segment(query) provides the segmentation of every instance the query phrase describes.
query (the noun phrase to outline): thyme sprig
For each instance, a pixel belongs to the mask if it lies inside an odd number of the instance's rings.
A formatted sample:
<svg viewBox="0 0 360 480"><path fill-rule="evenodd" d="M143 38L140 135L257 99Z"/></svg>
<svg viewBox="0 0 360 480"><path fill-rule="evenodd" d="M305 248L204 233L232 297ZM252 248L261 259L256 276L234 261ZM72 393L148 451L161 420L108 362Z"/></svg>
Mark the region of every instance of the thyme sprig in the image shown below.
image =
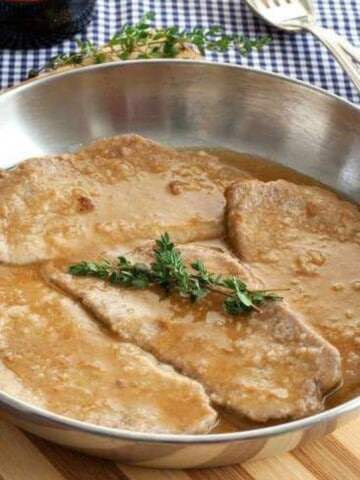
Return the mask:
<svg viewBox="0 0 360 480"><path fill-rule="evenodd" d="M232 315L237 315L258 310L260 305L267 301L277 301L283 299L272 290L259 290L251 291L244 282L233 276L226 278L210 273L200 260L193 261L189 270L186 265L183 257L171 241L169 236L166 232L155 242L153 262L149 265L141 263L134 263L122 256L118 257L117 265L113 265L111 261L106 259L100 262L83 262L69 266L69 273L76 276L83 276L96 277L107 281L111 284L129 287L145 288L156 284L168 294L175 292L195 303L211 293L221 295L225 297L223 305L226 312Z"/></svg>
<svg viewBox="0 0 360 480"><path fill-rule="evenodd" d="M156 16L152 13L147 13L136 25L125 24L119 32L115 33L108 43L97 47L88 40L82 42L77 39L78 51L70 54L63 54L53 57L40 70L32 70L28 73L30 78L37 76L40 72L55 70L60 67L103 63L114 60L170 58L176 57L181 51L194 49L203 56L207 50L222 53L232 48L236 50L242 55L247 55L253 50L260 50L270 42L270 38L266 36L255 38L248 38L243 35L225 33L221 26L215 25L209 28L194 27L190 30L184 30L176 26L161 28L152 27L152 22Z"/></svg>

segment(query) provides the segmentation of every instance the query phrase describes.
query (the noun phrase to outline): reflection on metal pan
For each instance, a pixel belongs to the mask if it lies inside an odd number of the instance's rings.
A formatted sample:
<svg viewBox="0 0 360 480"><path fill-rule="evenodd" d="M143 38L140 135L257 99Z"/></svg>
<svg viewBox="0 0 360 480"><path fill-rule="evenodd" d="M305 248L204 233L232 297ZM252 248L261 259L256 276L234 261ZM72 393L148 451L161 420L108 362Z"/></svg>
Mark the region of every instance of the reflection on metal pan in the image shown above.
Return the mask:
<svg viewBox="0 0 360 480"><path fill-rule="evenodd" d="M0 167L7 168L28 157L70 151L97 138L128 132L134 132L170 145L215 147L250 153L281 163L317 179L349 197L356 202L360 202L360 110L346 101L303 83L279 76L246 68L201 62L176 60L150 61L146 60L93 66L63 73L31 82L0 95L0 142L2 149ZM92 454L146 466L180 468L224 465L274 455L293 448L307 440L318 438L357 415L360 410L360 398L356 398L332 409L316 415L284 424L234 433L207 435L172 435L135 433L86 424L44 411L0 393L0 411L2 416L28 431L61 444Z"/></svg>

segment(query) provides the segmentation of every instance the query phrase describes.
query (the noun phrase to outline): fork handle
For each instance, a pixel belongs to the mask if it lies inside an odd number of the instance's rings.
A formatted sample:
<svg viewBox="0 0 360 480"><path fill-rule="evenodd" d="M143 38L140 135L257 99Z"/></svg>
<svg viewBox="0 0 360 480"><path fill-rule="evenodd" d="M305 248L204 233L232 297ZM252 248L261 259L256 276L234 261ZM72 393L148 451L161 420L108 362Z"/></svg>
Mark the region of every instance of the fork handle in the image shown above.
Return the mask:
<svg viewBox="0 0 360 480"><path fill-rule="evenodd" d="M326 46L349 76L359 92L360 92L360 70L354 62L355 61L360 62L360 50L353 46L342 37L333 31L313 24L305 24L307 25L302 25L304 29L312 33Z"/></svg>
<svg viewBox="0 0 360 480"><path fill-rule="evenodd" d="M360 47L356 47L354 46L342 36L336 34L338 38L339 43L346 53L351 56L354 61L360 64Z"/></svg>

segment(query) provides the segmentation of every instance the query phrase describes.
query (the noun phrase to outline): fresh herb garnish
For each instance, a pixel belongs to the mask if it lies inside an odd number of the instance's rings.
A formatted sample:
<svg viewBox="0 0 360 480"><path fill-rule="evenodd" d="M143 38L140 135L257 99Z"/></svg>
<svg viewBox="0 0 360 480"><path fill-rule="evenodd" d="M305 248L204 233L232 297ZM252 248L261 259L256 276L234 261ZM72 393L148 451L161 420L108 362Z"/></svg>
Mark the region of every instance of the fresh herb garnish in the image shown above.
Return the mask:
<svg viewBox="0 0 360 480"><path fill-rule="evenodd" d="M83 262L69 266L69 273L76 276L86 276L95 277L109 281L112 285L121 285L127 287L145 288L154 285L160 286L167 293L176 292L194 302L198 301L211 293L219 294L225 297L224 304L225 311L233 316L249 312L253 310L258 310L260 305L267 301L275 301L283 299L272 290L259 290L253 291L249 290L246 284L233 276L227 278L209 273L203 263L197 260L192 263L189 271L182 256L170 239L169 235L165 232L155 243L153 262L149 265L131 262L124 257L118 257L118 262L115 267L108 259L100 262Z"/></svg>
<svg viewBox="0 0 360 480"><path fill-rule="evenodd" d="M196 27L188 31L183 30L176 26L164 28L154 28L151 24L155 17L154 13L147 13L136 25L125 24L119 32L115 33L109 42L97 48L88 39L84 42L76 40L79 50L71 54L63 54L54 57L39 70L30 70L29 78L35 77L42 72L56 69L60 67L79 65L97 64L115 60L173 58L183 51L195 49L203 56L206 50L221 53L225 52L232 48L236 50L242 55L247 55L253 50L260 50L270 42L270 38L266 36L250 39L243 35L231 34L226 34L221 26L217 25L207 28Z"/></svg>

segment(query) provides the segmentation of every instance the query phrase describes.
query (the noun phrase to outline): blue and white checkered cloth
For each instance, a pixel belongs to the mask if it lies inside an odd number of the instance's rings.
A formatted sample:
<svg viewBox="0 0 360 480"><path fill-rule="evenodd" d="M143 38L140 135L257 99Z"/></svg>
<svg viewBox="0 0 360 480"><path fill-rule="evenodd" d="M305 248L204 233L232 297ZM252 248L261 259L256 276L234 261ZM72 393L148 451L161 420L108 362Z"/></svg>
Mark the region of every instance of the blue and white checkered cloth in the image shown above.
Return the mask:
<svg viewBox="0 0 360 480"><path fill-rule="evenodd" d="M255 17L242 0L98 0L96 15L85 33L78 37L83 40L88 38L97 45L103 44L125 23L136 23L146 12L154 12L156 16L154 22L156 26L164 26L177 25L183 28L198 26L206 27L220 23L228 33L243 33L248 36L271 35L272 43L261 52L254 52L245 58L233 51L223 54L208 53L208 59L247 65L280 73L309 82L344 97L353 102L360 103L360 97L344 72L323 46L310 34L291 35L268 27ZM62 53L76 50L76 43L72 40L51 48L27 51L16 51L0 50L0 87L3 88L25 79L30 69L40 67L51 57ZM360 44L360 0L314 0L320 25L333 29L344 35L354 44Z"/></svg>

